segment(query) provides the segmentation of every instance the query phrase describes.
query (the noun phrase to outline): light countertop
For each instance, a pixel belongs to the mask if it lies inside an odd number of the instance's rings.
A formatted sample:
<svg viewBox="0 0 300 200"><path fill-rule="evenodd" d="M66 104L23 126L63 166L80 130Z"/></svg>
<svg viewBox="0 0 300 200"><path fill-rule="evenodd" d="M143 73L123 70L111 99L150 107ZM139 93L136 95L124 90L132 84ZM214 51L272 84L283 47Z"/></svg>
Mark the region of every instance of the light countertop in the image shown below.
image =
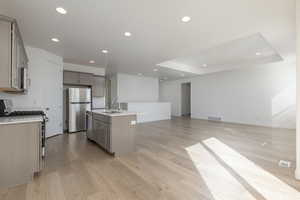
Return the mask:
<svg viewBox="0 0 300 200"><path fill-rule="evenodd" d="M91 111L92 113L99 114L112 117L121 116L136 115L136 113L132 112L130 112L122 110L120 112L122 113L105 113L110 111L111 110L101 109L95 109Z"/></svg>
<svg viewBox="0 0 300 200"><path fill-rule="evenodd" d="M20 116L4 117L0 117L0 125L14 124L23 123L27 123L42 122L43 120L42 116L38 115L34 115L30 116Z"/></svg>

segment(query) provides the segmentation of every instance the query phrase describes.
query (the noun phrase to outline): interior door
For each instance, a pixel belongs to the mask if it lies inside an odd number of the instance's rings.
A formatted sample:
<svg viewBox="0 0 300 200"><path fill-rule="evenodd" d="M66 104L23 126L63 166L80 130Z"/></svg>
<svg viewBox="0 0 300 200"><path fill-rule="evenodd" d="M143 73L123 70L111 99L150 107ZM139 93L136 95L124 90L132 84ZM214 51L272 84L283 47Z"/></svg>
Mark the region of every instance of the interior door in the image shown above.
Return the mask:
<svg viewBox="0 0 300 200"><path fill-rule="evenodd" d="M46 125L46 136L49 137L58 134L63 133L63 109L62 105L63 101L63 89L62 84L63 78L62 69L62 65L58 63L48 61L46 62L41 62L38 60L33 60L30 62L35 62L29 69L31 73L30 74L31 77L36 77L31 79L31 83L29 87L34 91L41 91L39 96L36 97L36 101L41 103L41 107L46 113L49 119ZM32 66L36 67L33 71ZM36 102L33 102L37 107Z"/></svg>

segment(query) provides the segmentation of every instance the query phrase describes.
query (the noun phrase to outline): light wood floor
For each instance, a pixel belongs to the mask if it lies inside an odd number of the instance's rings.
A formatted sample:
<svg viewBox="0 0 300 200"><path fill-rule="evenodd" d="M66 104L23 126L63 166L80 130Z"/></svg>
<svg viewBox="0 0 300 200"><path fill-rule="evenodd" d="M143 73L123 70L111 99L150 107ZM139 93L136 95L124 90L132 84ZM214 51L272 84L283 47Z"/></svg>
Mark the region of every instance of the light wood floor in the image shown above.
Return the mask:
<svg viewBox="0 0 300 200"><path fill-rule="evenodd" d="M137 141L136 152L119 158L114 158L106 154L96 145L86 139L85 133L58 136L47 140L47 157L45 170L29 184L7 189L0 190L0 200L109 200L120 199L133 200L138 199L154 200L163 199L174 200L178 199L230 200L246 200L251 199L274 200L280 199L293 200L299 199L300 183L294 179L295 155L295 130L275 129L251 126L217 123L200 120L191 120L187 118L176 118L172 120L141 124L136 127ZM280 159L292 161L292 168L279 168L277 163Z"/></svg>

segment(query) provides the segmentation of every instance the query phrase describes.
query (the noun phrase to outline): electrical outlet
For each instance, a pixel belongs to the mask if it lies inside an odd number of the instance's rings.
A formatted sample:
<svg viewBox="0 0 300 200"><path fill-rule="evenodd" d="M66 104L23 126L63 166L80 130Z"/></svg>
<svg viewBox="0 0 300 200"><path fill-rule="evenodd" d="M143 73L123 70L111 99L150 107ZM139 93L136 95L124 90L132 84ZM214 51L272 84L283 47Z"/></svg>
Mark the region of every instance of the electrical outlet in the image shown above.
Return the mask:
<svg viewBox="0 0 300 200"><path fill-rule="evenodd" d="M280 167L286 168L290 168L291 166L291 162L290 161L280 160L278 164Z"/></svg>
<svg viewBox="0 0 300 200"><path fill-rule="evenodd" d="M260 145L262 146L266 146L268 144L265 142Z"/></svg>

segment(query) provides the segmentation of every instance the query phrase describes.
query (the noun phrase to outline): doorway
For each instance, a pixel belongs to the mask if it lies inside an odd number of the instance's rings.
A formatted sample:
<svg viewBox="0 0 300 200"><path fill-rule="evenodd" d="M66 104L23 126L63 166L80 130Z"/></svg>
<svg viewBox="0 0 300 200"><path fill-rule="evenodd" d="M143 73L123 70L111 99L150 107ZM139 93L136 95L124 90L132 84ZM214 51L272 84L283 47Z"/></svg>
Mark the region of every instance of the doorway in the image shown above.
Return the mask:
<svg viewBox="0 0 300 200"><path fill-rule="evenodd" d="M191 115L191 83L189 82L187 83L182 83L181 86L181 115L184 116L190 117Z"/></svg>

